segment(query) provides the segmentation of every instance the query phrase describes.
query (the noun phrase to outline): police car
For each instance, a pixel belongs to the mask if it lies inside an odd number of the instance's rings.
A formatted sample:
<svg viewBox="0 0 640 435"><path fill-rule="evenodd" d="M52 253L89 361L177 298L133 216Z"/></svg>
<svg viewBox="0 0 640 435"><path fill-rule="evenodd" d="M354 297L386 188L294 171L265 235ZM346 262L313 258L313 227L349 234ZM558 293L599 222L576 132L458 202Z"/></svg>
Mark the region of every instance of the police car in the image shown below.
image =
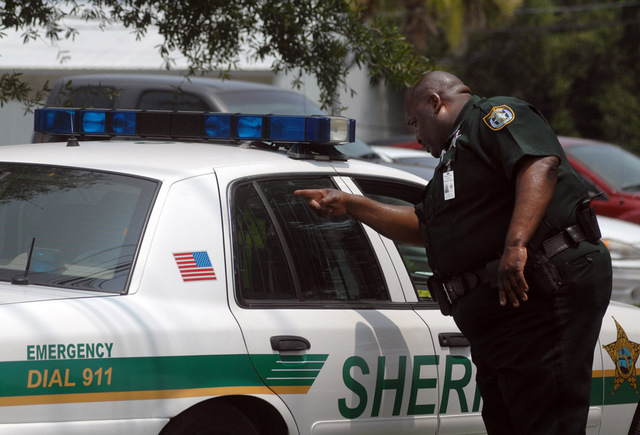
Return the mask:
<svg viewBox="0 0 640 435"><path fill-rule="evenodd" d="M425 287L429 271L423 249L395 244L348 216L319 219L295 189L333 187L397 204L415 203L425 182L416 176L378 165L349 160L339 152L339 144L354 140L354 121L340 117L47 108L36 111L36 131L71 135L67 142L3 146L0 173L0 324L4 334L0 356L0 432L12 434L158 434L230 433L247 434L485 434L480 414L482 406L468 344L449 317L442 316ZM640 309L613 302L605 316L594 363L588 434L626 434L640 431L636 364L640 351ZM83 135L115 137L111 140L78 141Z"/></svg>

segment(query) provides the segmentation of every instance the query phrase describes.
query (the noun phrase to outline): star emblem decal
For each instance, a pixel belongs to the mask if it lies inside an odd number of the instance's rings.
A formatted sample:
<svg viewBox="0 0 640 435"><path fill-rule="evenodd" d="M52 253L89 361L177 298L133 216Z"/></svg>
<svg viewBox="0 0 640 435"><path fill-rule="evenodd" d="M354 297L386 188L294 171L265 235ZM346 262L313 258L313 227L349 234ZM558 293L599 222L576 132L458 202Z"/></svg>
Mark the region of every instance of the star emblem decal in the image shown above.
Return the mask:
<svg viewBox="0 0 640 435"><path fill-rule="evenodd" d="M630 341L623 329L614 318L617 330L617 338L615 342L603 346L615 364L616 365L615 374L615 380L612 396L616 391L624 382L628 382L634 389L638 395L636 368L636 363L640 355L640 344Z"/></svg>

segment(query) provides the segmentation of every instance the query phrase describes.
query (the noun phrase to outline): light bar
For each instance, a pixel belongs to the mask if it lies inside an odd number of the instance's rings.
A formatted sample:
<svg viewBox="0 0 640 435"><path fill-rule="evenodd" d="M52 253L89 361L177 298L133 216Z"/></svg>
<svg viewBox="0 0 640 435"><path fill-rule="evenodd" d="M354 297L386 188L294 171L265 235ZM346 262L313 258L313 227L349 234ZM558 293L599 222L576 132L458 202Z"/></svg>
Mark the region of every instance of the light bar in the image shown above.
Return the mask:
<svg viewBox="0 0 640 435"><path fill-rule="evenodd" d="M34 131L42 133L64 135L97 136L112 137L116 136L135 137L212 139L241 140L252 140L283 143L302 143L336 145L355 141L355 120L341 117L315 115L311 116L286 115L238 114L224 113L147 110L73 109L49 107L36 110Z"/></svg>

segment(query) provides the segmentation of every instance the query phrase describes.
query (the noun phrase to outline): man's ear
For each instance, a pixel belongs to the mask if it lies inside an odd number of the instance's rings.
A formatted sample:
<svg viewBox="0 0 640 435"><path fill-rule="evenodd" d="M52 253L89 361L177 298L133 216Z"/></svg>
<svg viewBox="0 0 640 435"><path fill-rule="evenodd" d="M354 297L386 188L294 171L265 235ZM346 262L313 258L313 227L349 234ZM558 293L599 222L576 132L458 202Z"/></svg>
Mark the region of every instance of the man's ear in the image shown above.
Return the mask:
<svg viewBox="0 0 640 435"><path fill-rule="evenodd" d="M435 93L431 93L429 99L429 103L431 107L436 114L440 111L443 105L442 99L440 98L439 94Z"/></svg>

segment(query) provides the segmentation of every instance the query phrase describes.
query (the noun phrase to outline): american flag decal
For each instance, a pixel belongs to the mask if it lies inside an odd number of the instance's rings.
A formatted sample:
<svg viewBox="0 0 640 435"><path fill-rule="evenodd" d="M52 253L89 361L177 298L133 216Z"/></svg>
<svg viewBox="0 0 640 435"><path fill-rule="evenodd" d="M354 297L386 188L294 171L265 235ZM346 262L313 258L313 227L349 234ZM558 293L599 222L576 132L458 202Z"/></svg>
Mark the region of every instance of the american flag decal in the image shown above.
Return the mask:
<svg viewBox="0 0 640 435"><path fill-rule="evenodd" d="M206 251L195 252L175 253L173 254L184 282L206 280L216 280L216 276L208 255Z"/></svg>

